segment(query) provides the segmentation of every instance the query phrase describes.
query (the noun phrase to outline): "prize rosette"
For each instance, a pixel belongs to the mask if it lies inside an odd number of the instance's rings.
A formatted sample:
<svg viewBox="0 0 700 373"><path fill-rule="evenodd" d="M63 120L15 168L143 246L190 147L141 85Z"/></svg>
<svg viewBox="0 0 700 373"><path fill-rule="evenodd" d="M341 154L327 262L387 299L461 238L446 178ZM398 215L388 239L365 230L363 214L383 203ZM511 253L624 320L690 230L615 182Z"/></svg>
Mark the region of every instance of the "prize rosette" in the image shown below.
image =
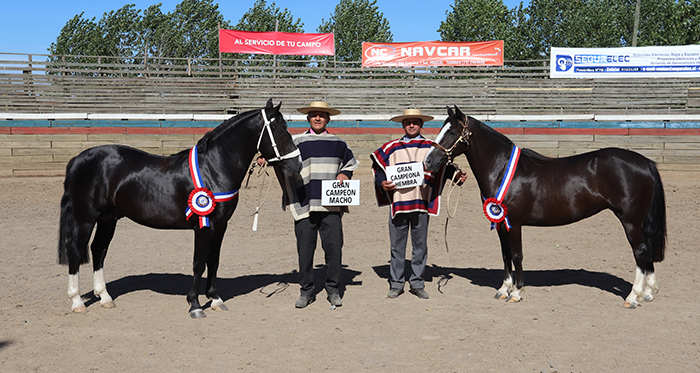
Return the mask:
<svg viewBox="0 0 700 373"><path fill-rule="evenodd" d="M205 216L211 213L214 209L216 204L213 193L206 188L195 188L190 194L188 200L188 205L191 211L196 214L201 216Z"/></svg>
<svg viewBox="0 0 700 373"><path fill-rule="evenodd" d="M484 212L488 220L494 223L499 223L505 220L507 213L507 209L505 205L504 205L495 198L489 198L485 200L483 207Z"/></svg>

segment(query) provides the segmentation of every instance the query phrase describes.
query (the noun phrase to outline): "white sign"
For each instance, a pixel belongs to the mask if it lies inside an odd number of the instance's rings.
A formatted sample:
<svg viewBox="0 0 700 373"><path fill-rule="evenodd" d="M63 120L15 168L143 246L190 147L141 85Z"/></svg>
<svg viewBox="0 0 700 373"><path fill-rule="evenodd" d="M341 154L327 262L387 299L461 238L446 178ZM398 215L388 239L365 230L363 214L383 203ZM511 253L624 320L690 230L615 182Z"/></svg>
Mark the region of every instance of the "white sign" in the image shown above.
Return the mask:
<svg viewBox="0 0 700 373"><path fill-rule="evenodd" d="M323 206L337 206L360 205L360 180L347 180L343 182L336 180L322 180L321 202Z"/></svg>
<svg viewBox="0 0 700 373"><path fill-rule="evenodd" d="M687 45L685 46L661 46L614 48L564 48L552 47L550 58L550 78L584 78L657 77L700 77L700 45Z"/></svg>
<svg viewBox="0 0 700 373"><path fill-rule="evenodd" d="M397 189L413 187L422 185L424 181L424 167L422 162L413 162L415 163L410 163L391 166L387 166L386 171L387 177L389 181L393 181Z"/></svg>

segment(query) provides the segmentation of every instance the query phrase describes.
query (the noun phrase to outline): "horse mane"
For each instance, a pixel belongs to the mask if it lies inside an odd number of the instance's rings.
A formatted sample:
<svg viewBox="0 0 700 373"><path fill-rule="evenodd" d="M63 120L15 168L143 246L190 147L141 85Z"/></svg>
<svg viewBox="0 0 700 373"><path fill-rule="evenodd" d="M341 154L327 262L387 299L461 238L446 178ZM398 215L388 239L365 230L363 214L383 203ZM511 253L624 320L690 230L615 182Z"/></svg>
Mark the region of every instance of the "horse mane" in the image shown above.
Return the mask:
<svg viewBox="0 0 700 373"><path fill-rule="evenodd" d="M198 153L201 154L205 153L211 140L215 139L230 128L235 126L238 123L249 118L260 110L255 109L242 113L228 119L221 124L206 133L196 143ZM161 164L161 169L165 171L177 168L183 164L189 162L189 148L188 148L165 158Z"/></svg>
<svg viewBox="0 0 700 373"><path fill-rule="evenodd" d="M221 134L245 119L247 119L257 113L259 110L256 109L245 112L230 118L218 126L204 134L202 138L197 142L198 152L202 153L206 152L208 145L209 141L214 139L220 136Z"/></svg>
<svg viewBox="0 0 700 373"><path fill-rule="evenodd" d="M470 117L473 121L477 123L483 131L490 134L490 136L497 140L499 142L511 148L514 144L508 137L500 133L491 127L483 123L472 117ZM541 154L531 149L525 148L521 148L521 157L524 155L532 162L536 164L543 165L552 160L553 158Z"/></svg>
<svg viewBox="0 0 700 373"><path fill-rule="evenodd" d="M491 137L496 141L506 146L511 147L513 146L513 142L506 136L500 133L488 125L472 117L467 118L472 122L474 122L478 126Z"/></svg>

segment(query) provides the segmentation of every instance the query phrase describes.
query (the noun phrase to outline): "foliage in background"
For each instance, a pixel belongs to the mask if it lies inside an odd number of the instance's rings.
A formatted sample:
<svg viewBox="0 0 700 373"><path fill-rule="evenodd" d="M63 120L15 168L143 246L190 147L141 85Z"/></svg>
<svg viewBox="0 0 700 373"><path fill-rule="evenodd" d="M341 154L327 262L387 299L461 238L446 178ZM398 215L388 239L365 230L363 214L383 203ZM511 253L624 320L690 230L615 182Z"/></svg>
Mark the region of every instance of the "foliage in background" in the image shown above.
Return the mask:
<svg viewBox="0 0 700 373"><path fill-rule="evenodd" d="M294 33L304 33L303 24L299 18L295 20L290 11L286 7L283 11L273 2L268 6L265 0L256 0L255 4L243 15L234 29L244 31L267 32L274 31ZM267 55L241 54L232 54L231 58L244 60L242 64L251 66L256 65L271 65L270 60L273 56ZM284 56L285 61L307 61L311 59L309 56ZM267 60L265 63L260 60Z"/></svg>
<svg viewBox="0 0 700 373"><path fill-rule="evenodd" d="M393 36L390 30L389 22L379 10L375 0L340 0L329 20L323 19L318 28L318 33L334 33L335 43L335 58L339 61L360 61L362 57L362 42L384 43L393 42Z"/></svg>
<svg viewBox="0 0 700 373"><path fill-rule="evenodd" d="M186 63L185 59L209 58L207 61L189 61L212 65L218 64L218 27L250 31L274 31L276 23L279 32L304 32L303 23L286 9L282 10L273 2L269 4L264 0L257 0L234 27L224 18L214 0L182 0L171 13L162 13L159 3L141 11L130 4L104 14L101 19L86 19L83 12L69 19L49 49L49 62L142 64L145 57L158 57L161 65ZM636 0L531 0L528 6L520 5L510 10L501 0L456 0L445 13L445 19L437 29L443 41L468 41L505 40L505 60L527 60L548 59L550 47L626 47L632 45ZM316 32L335 34L336 54L333 58L338 61L356 62L361 60L361 42L393 42L389 22L379 10L376 0L340 0L329 19L321 22ZM642 0L637 46L683 45L700 43L700 0ZM228 55L246 65L270 65L271 55ZM308 56L283 56L289 66L312 63L315 59Z"/></svg>
<svg viewBox="0 0 700 373"><path fill-rule="evenodd" d="M134 5L129 4L117 10L105 13L100 20L83 18L84 13L76 15L63 27L55 42L47 49L51 55L63 55L68 57L49 57L50 62L96 62L97 57L77 57L81 56L99 56L114 57L110 62L125 64L141 64L144 56L167 58L158 62L164 64L180 64L185 63L177 58L218 58L218 27L229 28L231 24L224 19L213 0L182 0L171 13L164 14L160 9L161 4L153 5L144 11L135 9Z"/></svg>

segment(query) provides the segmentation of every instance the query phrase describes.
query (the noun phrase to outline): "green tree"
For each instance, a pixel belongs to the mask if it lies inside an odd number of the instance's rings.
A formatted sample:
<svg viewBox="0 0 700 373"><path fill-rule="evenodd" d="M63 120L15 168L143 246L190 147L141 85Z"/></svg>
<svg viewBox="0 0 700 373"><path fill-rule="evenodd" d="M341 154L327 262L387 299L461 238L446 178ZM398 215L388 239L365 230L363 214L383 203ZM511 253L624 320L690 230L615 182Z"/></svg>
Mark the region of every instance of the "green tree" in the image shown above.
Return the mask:
<svg viewBox="0 0 700 373"><path fill-rule="evenodd" d="M507 60L518 60L522 61L529 60L534 60L542 58L537 52L534 47L534 32L529 26L529 17L528 8L523 6L522 1L518 7L514 8L511 12L512 28L509 35L510 39L504 39L504 58Z"/></svg>
<svg viewBox="0 0 700 373"><path fill-rule="evenodd" d="M681 5L679 6L680 20L682 26L679 31L683 36L681 43L683 45L700 44L700 0L687 0L681 1Z"/></svg>
<svg viewBox="0 0 700 373"><path fill-rule="evenodd" d="M451 5L452 11L446 11L446 19L441 24L438 30L443 41L464 42L474 42L479 41L502 40L510 39L512 31L512 14L502 0L455 0L454 5Z"/></svg>
<svg viewBox="0 0 700 373"><path fill-rule="evenodd" d="M633 16L633 6L631 9L631 0L571 0L564 2L557 0L532 0L528 9L529 18L524 26L531 31L530 38L534 54L542 58L548 58L551 47L616 47L623 46L631 35L631 23Z"/></svg>
<svg viewBox="0 0 700 373"><path fill-rule="evenodd" d="M171 56L170 50L171 44L170 40L171 28L170 15L162 13L160 8L161 4L151 6L144 11L137 27L141 32L142 39L139 47L143 49L140 53L144 53L148 56L159 57Z"/></svg>
<svg viewBox="0 0 700 373"><path fill-rule="evenodd" d="M48 50L51 54L72 55L82 55L97 56L103 53L102 35L102 31L95 18L89 19L83 18L84 12L71 18L62 29L55 42L52 42Z"/></svg>
<svg viewBox="0 0 700 373"><path fill-rule="evenodd" d="M219 12L218 3L214 5L213 0L184 0L176 6L170 17L171 31L168 48L168 57L181 58L219 58L218 32L219 24L223 28L229 28L230 25Z"/></svg>
<svg viewBox="0 0 700 373"><path fill-rule="evenodd" d="M84 19L82 13L69 20L48 50L53 55L102 56L117 56L120 63L141 63L134 58L142 55L170 58L218 58L218 26L228 28L230 23L223 18L213 0L183 0L171 13L163 14L160 8L161 4L154 5L142 12L131 5L126 5L118 10L105 13L99 21ZM85 58L67 57L67 62L86 62ZM58 62L66 57L53 56L48 59L52 62ZM177 60L163 60L164 64L185 63Z"/></svg>
<svg viewBox="0 0 700 373"><path fill-rule="evenodd" d="M281 11L274 1L268 6L266 0L256 0L255 4L241 18L235 28L236 30L262 32L275 31L276 25L279 32L304 33L303 24L299 18L295 20L290 11L286 8Z"/></svg>
<svg viewBox="0 0 700 373"><path fill-rule="evenodd" d="M360 61L362 57L362 42L388 43L393 41L393 36L390 30L389 22L379 10L375 0L340 0L339 4L335 7L335 11L328 20L322 19L318 29L318 33L334 33L335 43L335 54L338 61Z"/></svg>
<svg viewBox="0 0 700 373"><path fill-rule="evenodd" d="M641 5L638 38L637 46L653 46L697 44L700 40L700 0L642 0Z"/></svg>
<svg viewBox="0 0 700 373"><path fill-rule="evenodd" d="M303 24L299 18L295 20L290 11L286 8L282 11L273 1L269 6L265 0L256 0L255 4L242 16L235 28L237 30L245 31L266 32L274 31L294 33L304 33ZM239 54L234 54L232 58L247 60L242 63L250 66L255 65L273 65L270 61L271 57L267 55ZM307 56L284 56L284 60L303 61L307 61L311 58ZM260 61L267 60L267 62Z"/></svg>
<svg viewBox="0 0 700 373"><path fill-rule="evenodd" d="M101 44L105 52L101 55L125 57L133 57L144 52L139 49L142 40L137 26L141 19L140 10L135 9L133 4L129 4L115 11L105 13L99 23L99 28L101 32Z"/></svg>

